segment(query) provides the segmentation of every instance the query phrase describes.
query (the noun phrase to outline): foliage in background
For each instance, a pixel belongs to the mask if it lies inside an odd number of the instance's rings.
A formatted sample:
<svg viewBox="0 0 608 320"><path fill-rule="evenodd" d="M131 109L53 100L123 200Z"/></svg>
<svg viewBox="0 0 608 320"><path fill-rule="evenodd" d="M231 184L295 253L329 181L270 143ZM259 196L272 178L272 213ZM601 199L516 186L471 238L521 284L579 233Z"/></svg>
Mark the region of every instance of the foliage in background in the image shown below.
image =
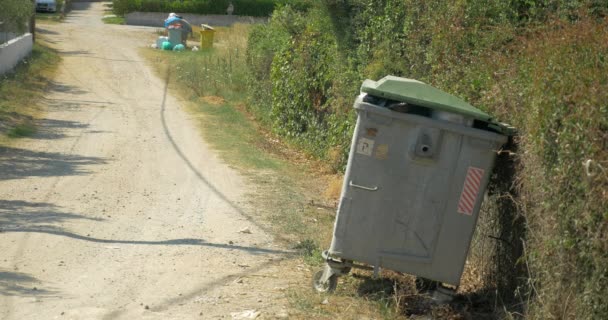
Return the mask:
<svg viewBox="0 0 608 320"><path fill-rule="evenodd" d="M152 12L167 12L205 14L226 14L229 4L232 3L234 8L233 15L268 17L277 6L282 6L288 3L303 8L309 7L310 0L113 0L113 6L115 14L122 15L133 11Z"/></svg>
<svg viewBox="0 0 608 320"><path fill-rule="evenodd" d="M319 8L303 11L297 10L289 5L275 12L269 24L258 26L251 32L247 59L250 69L250 79L249 83L250 97L249 106L257 117L271 125L275 132L322 159L328 159L336 171L342 169L345 163L351 128L354 122L354 116L345 109L335 108L355 96L359 85L339 75L353 75L349 67L341 62L336 38L330 33L331 21L327 12Z"/></svg>
<svg viewBox="0 0 608 320"><path fill-rule="evenodd" d="M258 26L252 31L247 52L251 112L280 135L330 163L337 170L343 168L354 122L351 106L363 79L378 79L389 74L419 79L460 97L518 128L520 133L511 159L504 161L514 169L498 173L497 188L484 214L486 220L476 235L481 243L492 243L492 254L470 257L485 266L483 278L485 292L498 292L498 298L512 311L525 312L532 318L579 318L604 319L608 314L608 121L608 23L605 17L608 12L608 2L593 0L570 1L564 0L462 1L458 2L405 0L325 0L313 8L301 10L287 6L277 9L267 25Z"/></svg>
<svg viewBox="0 0 608 320"><path fill-rule="evenodd" d="M0 32L21 32L25 31L28 22L33 13L33 4L31 1L17 0L0 0L0 21Z"/></svg>

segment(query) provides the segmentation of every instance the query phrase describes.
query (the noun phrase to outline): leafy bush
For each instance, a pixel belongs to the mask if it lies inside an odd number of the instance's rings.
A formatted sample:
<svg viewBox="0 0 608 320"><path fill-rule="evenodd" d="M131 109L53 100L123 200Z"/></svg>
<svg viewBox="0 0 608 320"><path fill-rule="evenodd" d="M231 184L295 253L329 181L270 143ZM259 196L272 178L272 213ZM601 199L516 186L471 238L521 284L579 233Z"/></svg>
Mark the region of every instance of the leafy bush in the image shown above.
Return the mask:
<svg viewBox="0 0 608 320"><path fill-rule="evenodd" d="M33 9L33 4L31 1L13 0L2 0L2 9L0 12L0 32L22 32L26 30L27 23L32 15Z"/></svg>
<svg viewBox="0 0 608 320"><path fill-rule="evenodd" d="M270 123L275 131L319 157L331 161L335 169L343 168L353 123L352 103L363 78L377 79L389 74L419 79L460 97L518 128L517 152L511 162L514 167L495 183L500 186L486 209L487 228L481 231L499 240L495 241L483 236L482 242L494 241L494 253L474 262L488 266L485 276L485 290L499 293L502 302L507 305L531 304L512 310L527 313L532 318L577 318L604 319L608 314L608 210L608 71L608 22L605 17L608 7L605 1L530 0L449 2L437 0L326 0L303 14L289 7L277 9L268 25L256 27L250 38L248 52L251 96L255 97L253 113Z"/></svg>
<svg viewBox="0 0 608 320"><path fill-rule="evenodd" d="M115 13L121 15L134 11L153 12L169 12L184 13L207 14L225 14L230 3L234 5L234 10L233 14L247 16L269 16L277 6L282 6L289 2L304 9L309 5L309 1L305 0L288 1L286 0L113 0Z"/></svg>
<svg viewBox="0 0 608 320"><path fill-rule="evenodd" d="M331 27L330 17L322 10L318 8L303 12L289 5L275 11L268 25L256 26L250 36L250 45L248 49L248 61L251 73L250 82L250 106L258 117L267 121L278 134L286 137L318 157L329 159L337 171L345 164L346 155L353 123L352 114L338 111L336 104L344 90L348 91L348 104L352 103L350 96L357 93L358 85L350 86L340 85L336 80L339 74L351 74L339 60L337 41L329 31Z"/></svg>
<svg viewBox="0 0 608 320"><path fill-rule="evenodd" d="M520 71L511 79L523 100L514 117L526 131L525 147L529 154L524 156L525 188L538 202L528 203L526 214L530 231L528 258L533 268L531 276L537 279L543 286L535 289L539 303L534 310L538 318L556 317L571 318L604 319L608 314L608 247L608 198L608 147L608 74L598 70L608 70L608 24L605 20L599 23L589 18L583 18L574 24L552 23L539 30L543 35L542 39L524 40L515 56ZM514 94L506 92L499 105Z"/></svg>

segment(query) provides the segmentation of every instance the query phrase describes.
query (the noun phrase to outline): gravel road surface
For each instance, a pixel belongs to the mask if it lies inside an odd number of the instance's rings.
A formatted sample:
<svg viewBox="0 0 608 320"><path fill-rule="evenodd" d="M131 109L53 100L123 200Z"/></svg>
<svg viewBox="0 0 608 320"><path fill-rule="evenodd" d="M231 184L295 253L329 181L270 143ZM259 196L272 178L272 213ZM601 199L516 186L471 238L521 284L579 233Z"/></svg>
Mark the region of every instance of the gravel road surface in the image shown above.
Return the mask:
<svg viewBox="0 0 608 320"><path fill-rule="evenodd" d="M291 254L274 245L271 237L250 220L243 198L249 189L247 181L221 161L205 143L189 114L182 110L179 100L166 91L166 78L156 76L138 53L155 39L154 29L102 24L103 3L74 3L74 9L64 23L39 25L40 31L60 53L63 60L52 86L41 102L48 110L36 134L11 147L0 148L0 319L199 319L232 318L231 314L250 310L261 311L260 318L285 317L283 296L287 281L280 276L280 263Z"/></svg>

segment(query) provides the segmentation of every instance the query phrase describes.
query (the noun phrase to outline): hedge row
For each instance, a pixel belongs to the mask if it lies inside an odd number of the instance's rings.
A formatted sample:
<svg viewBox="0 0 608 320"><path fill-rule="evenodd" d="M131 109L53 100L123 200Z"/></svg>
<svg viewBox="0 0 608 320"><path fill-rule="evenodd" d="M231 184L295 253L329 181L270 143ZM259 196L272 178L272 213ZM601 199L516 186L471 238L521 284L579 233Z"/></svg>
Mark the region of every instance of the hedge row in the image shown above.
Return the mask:
<svg viewBox="0 0 608 320"><path fill-rule="evenodd" d="M233 14L236 15L265 17L270 15L277 6L281 6L288 2L303 8L309 5L309 0L297 0L293 1L285 0L113 0L113 9L116 14L121 15L134 11L149 12L171 12L182 13L205 14L226 14L231 2L234 9Z"/></svg>
<svg viewBox="0 0 608 320"><path fill-rule="evenodd" d="M20 0L3 0L2 5L2 10L0 10L0 32L24 32L27 28L27 24L32 14L34 3Z"/></svg>
<svg viewBox="0 0 608 320"><path fill-rule="evenodd" d="M363 80L369 78L376 80L388 74L418 79L461 97L519 129L518 147L511 159L517 173L515 177L505 177L501 193L494 196L484 215L493 228L483 230L483 242L494 245L493 255L487 255L486 292L498 292L506 309L539 319L608 319L608 131L608 2L593 0L570 1L566 0L475 0L454 2L438 0L326 0L304 12L288 6L274 12L269 24L257 26L250 35L248 58L250 69L250 109L259 119L271 125L274 131L330 163L338 170L344 167L354 121L352 103Z"/></svg>

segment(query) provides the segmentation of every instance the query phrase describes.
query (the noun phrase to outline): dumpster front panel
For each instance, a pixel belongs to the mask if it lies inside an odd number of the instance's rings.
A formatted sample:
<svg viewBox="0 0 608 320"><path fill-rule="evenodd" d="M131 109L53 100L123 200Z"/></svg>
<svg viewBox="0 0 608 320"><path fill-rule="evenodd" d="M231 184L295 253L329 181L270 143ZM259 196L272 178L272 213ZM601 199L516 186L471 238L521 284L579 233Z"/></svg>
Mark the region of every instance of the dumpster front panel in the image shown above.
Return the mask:
<svg viewBox="0 0 608 320"><path fill-rule="evenodd" d="M168 32L168 40L171 44L173 46L180 44L184 44L187 36L186 32L182 29L169 29Z"/></svg>
<svg viewBox="0 0 608 320"><path fill-rule="evenodd" d="M361 102L361 98L357 101L358 119L354 134L330 251L332 255L413 274L452 284L458 284L476 221L479 208L494 158L492 151L501 145L501 136L470 128L459 127L447 122L437 121L419 116L393 112ZM465 201L462 201L462 191L470 167L482 170L473 172L466 185ZM471 193L471 187L477 188L476 198Z"/></svg>

